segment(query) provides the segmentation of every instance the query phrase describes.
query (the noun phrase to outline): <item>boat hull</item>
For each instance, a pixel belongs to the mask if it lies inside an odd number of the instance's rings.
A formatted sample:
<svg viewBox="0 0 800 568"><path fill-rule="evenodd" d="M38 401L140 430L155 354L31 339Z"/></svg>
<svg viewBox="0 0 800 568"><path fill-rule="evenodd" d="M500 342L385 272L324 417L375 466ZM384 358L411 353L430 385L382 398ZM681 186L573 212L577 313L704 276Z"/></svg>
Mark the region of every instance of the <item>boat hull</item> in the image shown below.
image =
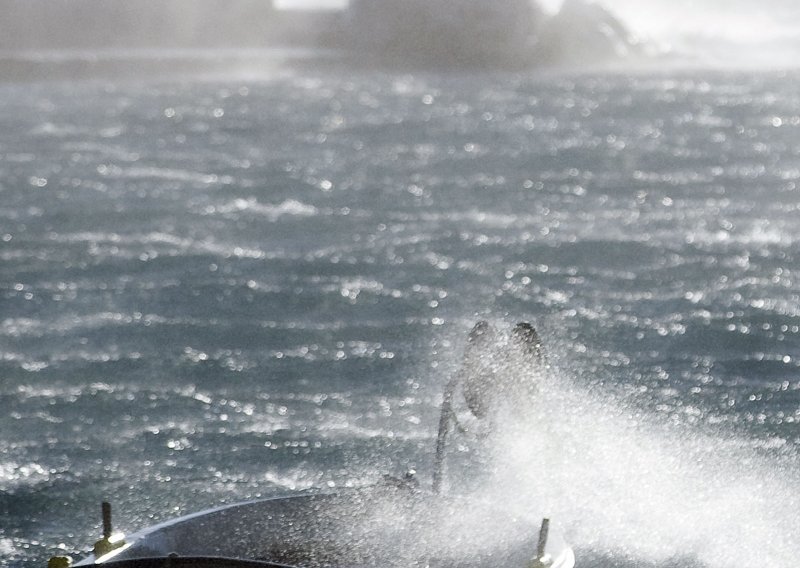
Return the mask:
<svg viewBox="0 0 800 568"><path fill-rule="evenodd" d="M235 558L258 562L307 567L354 566L487 566L491 565L528 566L536 556L540 515L513 516L479 499L444 497L402 484L388 484L329 493L306 494L234 504L178 518L127 536L125 545L100 557L90 556L75 566L100 565L138 559L176 557ZM550 531L545 553L553 568L572 568L575 557L556 532Z"/></svg>

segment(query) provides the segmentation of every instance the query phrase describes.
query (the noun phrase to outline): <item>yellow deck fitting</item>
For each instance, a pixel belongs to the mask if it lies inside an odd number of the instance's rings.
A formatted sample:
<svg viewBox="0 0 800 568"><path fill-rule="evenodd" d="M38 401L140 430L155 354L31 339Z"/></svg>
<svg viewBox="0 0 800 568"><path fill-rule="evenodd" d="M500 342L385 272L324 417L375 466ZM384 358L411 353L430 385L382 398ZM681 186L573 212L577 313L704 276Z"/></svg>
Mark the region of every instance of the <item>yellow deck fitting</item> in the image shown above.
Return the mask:
<svg viewBox="0 0 800 568"><path fill-rule="evenodd" d="M48 568L70 568L72 565L72 558L68 556L54 556L49 559L48 564Z"/></svg>

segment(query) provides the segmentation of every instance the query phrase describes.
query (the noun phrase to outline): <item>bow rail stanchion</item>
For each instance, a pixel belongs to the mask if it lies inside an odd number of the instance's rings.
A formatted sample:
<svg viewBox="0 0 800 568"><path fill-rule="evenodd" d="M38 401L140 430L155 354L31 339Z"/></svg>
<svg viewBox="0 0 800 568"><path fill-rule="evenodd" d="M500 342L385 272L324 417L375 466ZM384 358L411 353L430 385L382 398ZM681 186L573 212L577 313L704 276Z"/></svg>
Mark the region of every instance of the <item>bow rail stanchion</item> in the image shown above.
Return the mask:
<svg viewBox="0 0 800 568"><path fill-rule="evenodd" d="M104 501L101 506L103 533L103 538L99 540L94 544L93 551L97 559L126 545L124 534L113 532L111 516L111 506L109 502Z"/></svg>
<svg viewBox="0 0 800 568"><path fill-rule="evenodd" d="M433 492L437 494L441 492L441 487L443 474L446 439L449 432L451 417L452 419L452 398L458 381L453 377L447 384L444 391L443 399L439 423L433 473Z"/></svg>
<svg viewBox="0 0 800 568"><path fill-rule="evenodd" d="M549 530L550 518L544 518L541 525L538 542L537 549L537 555L540 559L544 558L547 542Z"/></svg>
<svg viewBox="0 0 800 568"><path fill-rule="evenodd" d="M536 556L529 565L528 568L547 568L552 565L553 560L546 552L546 548L549 530L549 526L550 522L549 518L543 518L539 534Z"/></svg>

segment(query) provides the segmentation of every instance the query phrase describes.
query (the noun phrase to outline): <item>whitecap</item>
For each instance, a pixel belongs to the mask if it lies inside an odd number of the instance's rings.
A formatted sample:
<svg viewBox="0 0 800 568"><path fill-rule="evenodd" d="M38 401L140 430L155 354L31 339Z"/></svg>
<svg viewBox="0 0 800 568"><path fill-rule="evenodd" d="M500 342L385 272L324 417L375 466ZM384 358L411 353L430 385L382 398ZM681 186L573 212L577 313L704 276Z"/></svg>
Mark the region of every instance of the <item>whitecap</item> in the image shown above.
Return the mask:
<svg viewBox="0 0 800 568"><path fill-rule="evenodd" d="M274 221L281 217L286 216L309 217L317 215L319 211L316 207L293 199L288 199L278 204L267 204L261 203L254 197L248 198L238 198L225 204L217 206L208 206L202 211L206 214L216 214L229 215L242 212L247 212L258 215L264 216Z"/></svg>
<svg viewBox="0 0 800 568"><path fill-rule="evenodd" d="M10 556L14 551L14 543L12 539L6 538L0 538L0 555L5 556Z"/></svg>
<svg viewBox="0 0 800 568"><path fill-rule="evenodd" d="M50 472L39 464L32 462L21 464L14 462L0 463L0 479L4 487L27 485L33 485L47 480L50 476Z"/></svg>
<svg viewBox="0 0 800 568"><path fill-rule="evenodd" d="M313 488L316 484L317 480L313 477L309 477L306 471L300 470L287 475L283 475L273 472L268 472L264 474L264 480L283 489L287 489L292 491Z"/></svg>
<svg viewBox="0 0 800 568"><path fill-rule="evenodd" d="M175 181L193 183L208 185L216 183L229 183L233 180L228 176L221 177L215 174L203 172L171 168L135 166L125 168L113 165L102 165L98 167L98 173L112 178L135 179L152 179L170 181Z"/></svg>

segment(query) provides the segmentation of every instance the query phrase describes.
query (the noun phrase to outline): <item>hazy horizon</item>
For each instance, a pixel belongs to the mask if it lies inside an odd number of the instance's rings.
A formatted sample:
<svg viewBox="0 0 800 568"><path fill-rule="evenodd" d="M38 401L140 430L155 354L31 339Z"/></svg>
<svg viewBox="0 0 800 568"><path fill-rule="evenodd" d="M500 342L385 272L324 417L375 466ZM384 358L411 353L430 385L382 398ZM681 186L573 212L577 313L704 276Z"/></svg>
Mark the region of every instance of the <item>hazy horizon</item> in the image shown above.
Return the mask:
<svg viewBox="0 0 800 568"><path fill-rule="evenodd" d="M135 0L103 9L103 15L77 8L76 14L64 13L68 21L40 9L32 11L30 2L8 4L15 9L6 13L5 40L0 46L5 54L18 50L62 50L65 54L70 49L159 49L177 47L204 48L268 46L272 45L301 44L305 47L329 47L322 38L341 39L345 30L350 39L375 32L370 28L339 28L328 20L300 17L293 19L292 28L260 16L261 4L256 0L241 0L237 3L173 3L159 12L143 0ZM644 0L604 0L598 2L616 16L642 44L647 57L623 58L616 63L623 66L668 65L757 69L762 68L795 68L800 54L800 7L787 0L771 0L756 4L743 0ZM281 10L343 9L349 0L274 0L274 6ZM537 4L547 13L555 14L564 0L538 0ZM573 39L584 40L579 31ZM114 20L121 22L120 29L114 27ZM579 58L574 59L579 64L585 63Z"/></svg>

